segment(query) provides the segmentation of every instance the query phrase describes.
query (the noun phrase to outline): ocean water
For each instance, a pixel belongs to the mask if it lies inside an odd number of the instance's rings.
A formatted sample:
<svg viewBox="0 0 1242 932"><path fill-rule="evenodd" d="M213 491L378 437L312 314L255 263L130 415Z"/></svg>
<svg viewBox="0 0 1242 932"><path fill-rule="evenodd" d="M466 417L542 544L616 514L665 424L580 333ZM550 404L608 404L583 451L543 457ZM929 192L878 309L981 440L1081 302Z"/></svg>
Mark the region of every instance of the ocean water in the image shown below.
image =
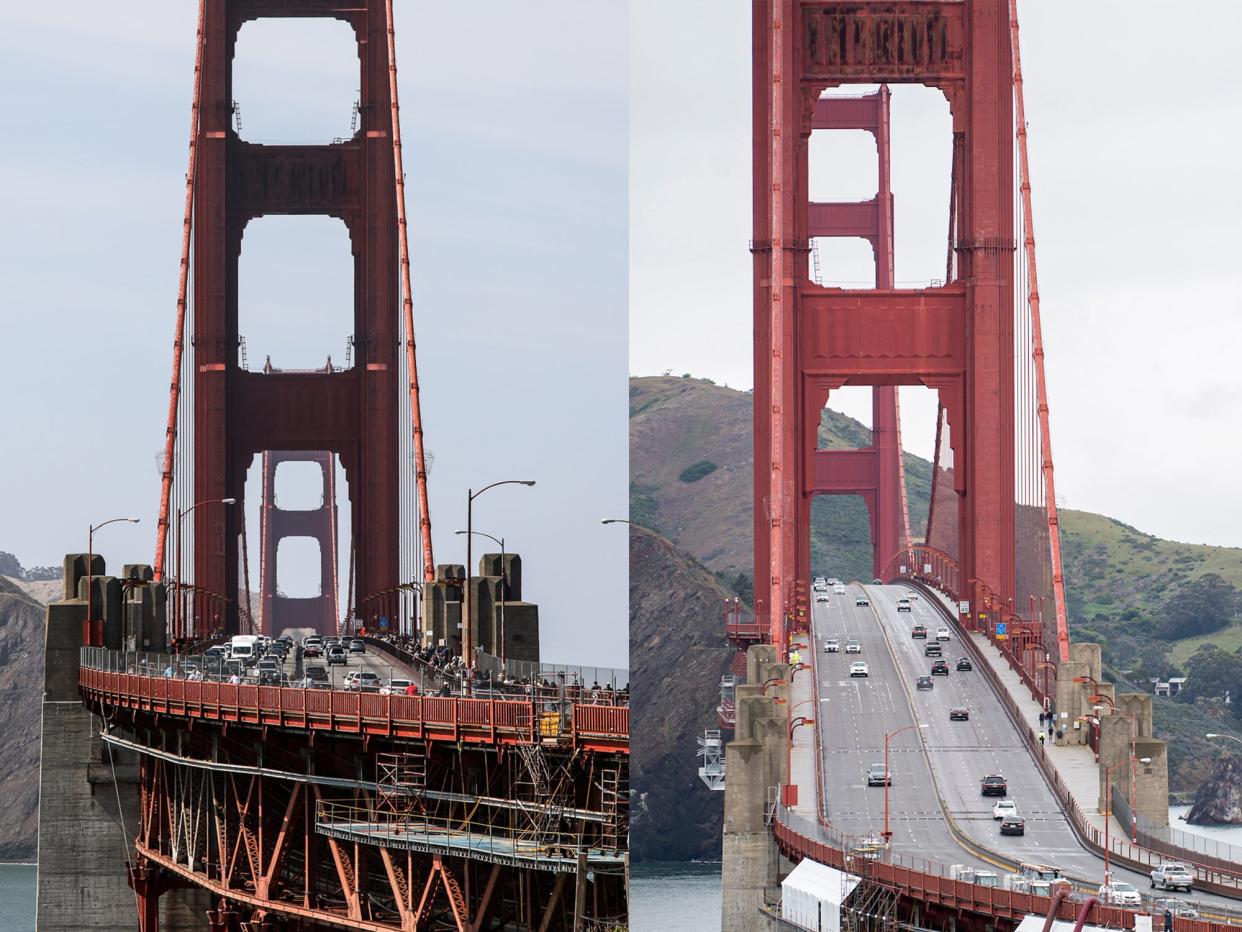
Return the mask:
<svg viewBox="0 0 1242 932"><path fill-rule="evenodd" d="M631 869L630 908L630 932L719 932L721 920L721 865L716 863L653 862L634 864Z"/></svg>
<svg viewBox="0 0 1242 932"><path fill-rule="evenodd" d="M35 932L36 880L36 867L32 865L22 865L0 864L0 930L7 932Z"/></svg>
<svg viewBox="0 0 1242 932"><path fill-rule="evenodd" d="M1197 849L1220 856L1236 855L1242 851L1242 825L1198 826L1187 823L1180 818L1190 811L1191 806L1171 806L1169 810L1169 824L1171 828L1206 839L1207 843L1202 846L1196 846ZM1233 850L1219 849L1213 843L1232 846Z"/></svg>

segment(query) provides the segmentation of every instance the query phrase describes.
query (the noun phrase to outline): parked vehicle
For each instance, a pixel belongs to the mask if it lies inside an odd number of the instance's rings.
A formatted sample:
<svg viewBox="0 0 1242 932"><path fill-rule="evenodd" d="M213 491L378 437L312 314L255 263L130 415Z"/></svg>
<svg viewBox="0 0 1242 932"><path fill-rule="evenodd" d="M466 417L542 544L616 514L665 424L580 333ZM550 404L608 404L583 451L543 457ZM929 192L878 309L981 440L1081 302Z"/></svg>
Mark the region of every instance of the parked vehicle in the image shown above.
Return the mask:
<svg viewBox="0 0 1242 932"><path fill-rule="evenodd" d="M1131 906L1141 906L1141 897L1138 891L1132 884L1122 881L1113 880L1099 888L1098 894L1100 901L1108 905Z"/></svg>
<svg viewBox="0 0 1242 932"><path fill-rule="evenodd" d="M1160 864L1150 872L1151 887L1165 890L1178 889L1189 892L1193 889L1194 875L1185 864L1174 862L1168 862Z"/></svg>

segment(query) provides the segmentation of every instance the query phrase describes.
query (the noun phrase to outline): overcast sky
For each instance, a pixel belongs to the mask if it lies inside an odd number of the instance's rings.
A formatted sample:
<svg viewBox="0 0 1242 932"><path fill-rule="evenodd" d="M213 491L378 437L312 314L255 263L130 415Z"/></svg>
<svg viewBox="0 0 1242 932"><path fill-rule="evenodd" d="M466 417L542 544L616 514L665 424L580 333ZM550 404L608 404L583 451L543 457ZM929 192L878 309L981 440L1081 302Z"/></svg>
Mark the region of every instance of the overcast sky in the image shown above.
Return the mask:
<svg viewBox="0 0 1242 932"><path fill-rule="evenodd" d="M1058 496L1070 507L1105 513L1159 536L1190 542L1242 546L1242 501L1236 479L1242 455L1242 382L1236 365L1242 333L1237 244L1242 235L1242 175L1237 171L1242 107L1236 70L1236 37L1242 30L1242 6L1231 0L1199 0L1190 20L1151 0L1022 0L1020 14L1038 256ZM688 372L745 389L752 385L751 334L750 4L740 0L633 0L631 10L631 373ZM894 95L893 143L897 281L912 283L943 276L950 129L944 97L923 88L900 87ZM812 143L812 196L862 199L875 194L874 147L863 134L838 133L841 139ZM934 437L934 398L928 389L902 389L905 446L927 457ZM872 280L869 250L861 241L821 254L826 281ZM829 403L869 422L867 390L854 388Z"/></svg>
<svg viewBox="0 0 1242 932"><path fill-rule="evenodd" d="M524 557L525 597L541 604L545 660L622 666L627 650L627 550L624 530L598 521L627 512L626 332L626 19L623 4L544 0L523 3L400 3L396 19L416 313L437 561L464 562L465 490L505 478L535 478L536 488L498 488L476 502L475 527L501 537ZM64 552L85 549L87 524L125 513L142 516L139 527L113 526L99 533L98 548L114 567L152 557L174 323L196 18L194 0L137 0L122 9L80 1L7 5L0 17L0 117L5 145L0 150L0 308L3 314L4 457L0 457L0 549L14 551L26 565L59 562ZM349 252L344 225L323 218L276 218L258 220L246 232L240 276L240 318L252 369L270 352L279 367L341 363L352 324ZM239 38L235 76L244 138L260 142L324 142L347 135L359 77L351 32L344 24L294 20L247 24ZM318 578L306 562L289 566L290 590ZM257 532L250 544L257 589Z"/></svg>

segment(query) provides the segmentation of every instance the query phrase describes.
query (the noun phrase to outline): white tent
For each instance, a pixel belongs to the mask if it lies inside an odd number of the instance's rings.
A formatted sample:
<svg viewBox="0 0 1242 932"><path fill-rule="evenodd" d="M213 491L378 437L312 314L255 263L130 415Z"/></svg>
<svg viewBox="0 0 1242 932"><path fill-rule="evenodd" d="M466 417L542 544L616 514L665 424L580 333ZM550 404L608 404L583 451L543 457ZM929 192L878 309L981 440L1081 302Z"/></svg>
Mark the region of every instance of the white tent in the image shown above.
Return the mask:
<svg viewBox="0 0 1242 932"><path fill-rule="evenodd" d="M1014 932L1042 932L1047 917L1035 915L1027 915L1016 928ZM1073 932L1075 925L1073 921L1054 920L1050 932ZM1140 930L1144 927L1140 920L1147 920L1146 930L1151 930L1151 917L1135 915L1136 924L1135 928ZM1109 932L1102 927L1091 925L1084 925L1081 932Z"/></svg>
<svg viewBox="0 0 1242 932"><path fill-rule="evenodd" d="M839 932L841 905L858 884L861 879L809 859L804 858L782 882L781 915L783 919L800 927L818 932Z"/></svg>

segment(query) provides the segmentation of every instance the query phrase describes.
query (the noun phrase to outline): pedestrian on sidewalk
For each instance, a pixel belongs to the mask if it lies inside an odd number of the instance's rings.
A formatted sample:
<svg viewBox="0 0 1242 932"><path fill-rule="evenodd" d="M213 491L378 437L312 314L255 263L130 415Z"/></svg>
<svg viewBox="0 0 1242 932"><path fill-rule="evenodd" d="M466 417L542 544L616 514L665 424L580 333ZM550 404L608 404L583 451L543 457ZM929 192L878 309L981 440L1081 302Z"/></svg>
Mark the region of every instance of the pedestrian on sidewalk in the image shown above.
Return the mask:
<svg viewBox="0 0 1242 932"><path fill-rule="evenodd" d="M1039 743L1041 747L1045 744L1045 739L1044 735L1041 731L1038 737Z"/></svg>
<svg viewBox="0 0 1242 932"><path fill-rule="evenodd" d="M1039 723L1042 731L1042 729L1045 723L1045 714L1042 710L1039 714Z"/></svg>

